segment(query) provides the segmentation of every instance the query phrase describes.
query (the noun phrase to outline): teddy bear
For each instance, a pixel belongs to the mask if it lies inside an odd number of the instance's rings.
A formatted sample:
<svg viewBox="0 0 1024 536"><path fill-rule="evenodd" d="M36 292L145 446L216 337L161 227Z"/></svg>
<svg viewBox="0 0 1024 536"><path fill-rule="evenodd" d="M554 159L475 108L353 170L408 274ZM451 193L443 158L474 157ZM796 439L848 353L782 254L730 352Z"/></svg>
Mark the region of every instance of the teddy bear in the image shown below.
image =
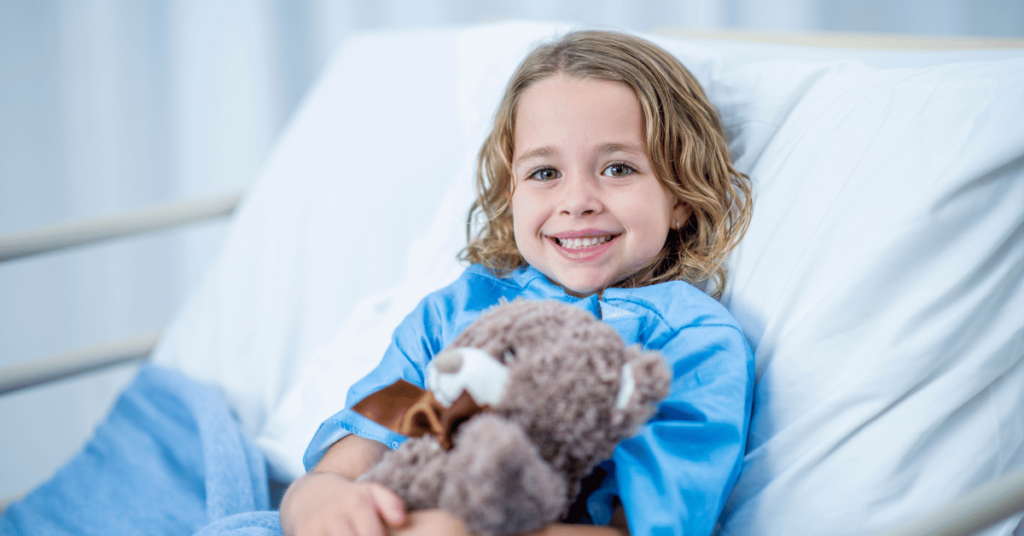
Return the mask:
<svg viewBox="0 0 1024 536"><path fill-rule="evenodd" d="M466 328L427 368L426 391L401 380L378 393L375 404L402 405L402 411L353 408L411 437L362 476L361 480L381 483L396 492L411 510L440 508L461 519L471 533L492 536L530 532L561 519L579 494L582 480L601 462L609 458L618 442L633 435L650 417L669 388L670 374L660 353L625 346L617 331L585 310L561 302L518 300L497 305Z"/></svg>

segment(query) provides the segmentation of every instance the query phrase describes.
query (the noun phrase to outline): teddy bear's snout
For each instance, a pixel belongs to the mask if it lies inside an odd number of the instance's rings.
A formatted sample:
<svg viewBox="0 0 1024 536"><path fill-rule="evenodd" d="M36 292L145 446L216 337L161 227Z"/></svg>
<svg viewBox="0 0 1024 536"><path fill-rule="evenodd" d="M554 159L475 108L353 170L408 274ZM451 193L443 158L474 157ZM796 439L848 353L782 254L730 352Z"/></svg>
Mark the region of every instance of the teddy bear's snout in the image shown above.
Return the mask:
<svg viewBox="0 0 1024 536"><path fill-rule="evenodd" d="M508 374L507 367L485 352L476 348L465 347L446 350L437 355L427 366L427 387L438 401L449 407L464 391L469 393L478 405L496 405L503 395Z"/></svg>

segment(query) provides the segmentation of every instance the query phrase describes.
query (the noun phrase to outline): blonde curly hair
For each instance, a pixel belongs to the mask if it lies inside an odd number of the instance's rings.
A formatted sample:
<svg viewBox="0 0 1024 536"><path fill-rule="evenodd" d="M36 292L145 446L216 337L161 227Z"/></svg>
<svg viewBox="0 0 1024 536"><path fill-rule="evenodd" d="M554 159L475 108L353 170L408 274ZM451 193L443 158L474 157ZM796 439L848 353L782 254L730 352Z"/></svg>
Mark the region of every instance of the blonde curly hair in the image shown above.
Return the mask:
<svg viewBox="0 0 1024 536"><path fill-rule="evenodd" d="M527 264L518 250L514 239L511 203L513 188L511 165L514 154L514 130L517 105L524 91L533 84L560 73L575 78L617 81L633 89L643 112L647 147L656 177L672 194L691 209L691 214L677 232L670 232L661 253L645 266L615 286L636 287L676 280L710 284L712 296L720 297L726 282L725 258L746 231L752 214L750 178L734 169L717 111L707 99L695 77L674 57L654 44L631 35L605 31L578 31L532 50L514 73L498 108L492 130L479 152L477 172L477 197L469 211L466 246L458 258L483 265L500 275Z"/></svg>

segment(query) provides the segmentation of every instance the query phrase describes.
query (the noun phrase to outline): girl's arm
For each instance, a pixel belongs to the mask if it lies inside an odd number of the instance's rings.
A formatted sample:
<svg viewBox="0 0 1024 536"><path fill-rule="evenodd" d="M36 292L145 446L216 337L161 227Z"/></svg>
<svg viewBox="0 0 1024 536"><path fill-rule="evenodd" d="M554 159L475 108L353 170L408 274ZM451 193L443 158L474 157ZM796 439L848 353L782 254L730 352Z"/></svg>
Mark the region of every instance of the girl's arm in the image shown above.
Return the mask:
<svg viewBox="0 0 1024 536"><path fill-rule="evenodd" d="M628 526L624 511L620 505L615 510L609 526L570 524L555 524L526 536L629 536Z"/></svg>
<svg viewBox="0 0 1024 536"><path fill-rule="evenodd" d="M355 482L356 478L381 459L387 447L380 443L351 434L333 444L313 470L298 479L289 487L282 500L280 511L280 519L283 532L289 536L333 534L354 535L384 535L387 527L396 527L406 522L405 509L400 497L381 484Z"/></svg>

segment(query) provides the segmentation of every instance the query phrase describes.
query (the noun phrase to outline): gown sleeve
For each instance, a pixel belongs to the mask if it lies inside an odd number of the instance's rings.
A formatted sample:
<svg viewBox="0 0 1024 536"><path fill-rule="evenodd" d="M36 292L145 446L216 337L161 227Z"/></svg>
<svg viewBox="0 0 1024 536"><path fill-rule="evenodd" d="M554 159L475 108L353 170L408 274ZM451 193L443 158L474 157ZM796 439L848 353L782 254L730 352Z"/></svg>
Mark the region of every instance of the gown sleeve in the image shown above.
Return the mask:
<svg viewBox="0 0 1024 536"><path fill-rule="evenodd" d="M435 296L428 296L402 322L394 332L391 343L385 352L379 365L367 375L351 386L346 399L346 407L322 423L307 448L303 457L303 463L307 471L311 470L335 442L350 434L354 434L383 443L393 449L405 441L405 437L355 412L350 408L368 395L391 384L401 378L421 387L425 384L424 376L427 363L443 347L439 336L444 330L437 328L447 317L443 300Z"/></svg>
<svg viewBox="0 0 1024 536"><path fill-rule="evenodd" d="M706 535L711 533L720 512L741 470L753 396L753 355L740 330L732 325L688 326L672 335L660 349L668 363L673 376L670 394L660 405L654 417L633 437L622 442L614 451L606 478L586 499L587 512L594 523L607 524L617 503L621 503L633 534L684 535Z"/></svg>

